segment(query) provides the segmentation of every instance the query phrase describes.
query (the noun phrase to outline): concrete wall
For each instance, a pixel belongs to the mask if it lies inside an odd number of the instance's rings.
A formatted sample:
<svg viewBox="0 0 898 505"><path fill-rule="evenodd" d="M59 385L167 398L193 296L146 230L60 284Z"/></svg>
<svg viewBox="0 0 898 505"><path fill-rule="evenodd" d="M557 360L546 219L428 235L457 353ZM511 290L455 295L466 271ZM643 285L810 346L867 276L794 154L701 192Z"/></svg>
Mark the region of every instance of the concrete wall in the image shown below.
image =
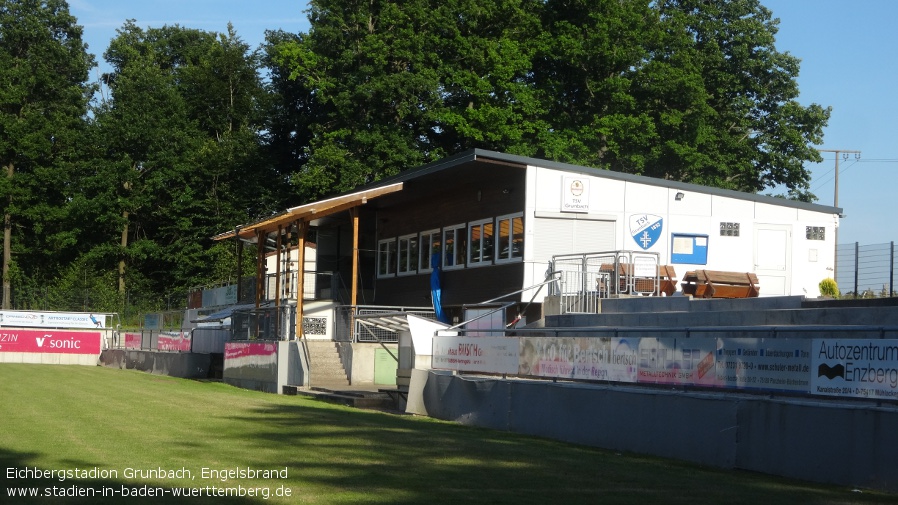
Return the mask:
<svg viewBox="0 0 898 505"><path fill-rule="evenodd" d="M307 355L297 341L270 342L277 346L275 355L269 360L249 360L249 362L236 364L226 357L223 375L224 382L242 388L278 394L282 394L284 385L308 385L308 363L306 359Z"/></svg>
<svg viewBox="0 0 898 505"><path fill-rule="evenodd" d="M186 378L208 378L212 365L212 355L208 354L135 350L113 349L108 349L103 351L100 357L100 364L107 367L139 370L155 374Z"/></svg>
<svg viewBox="0 0 898 505"><path fill-rule="evenodd" d="M898 461L892 449L898 446L898 406L831 400L777 399L747 394L688 392L649 388L466 377L442 372L414 370L407 408L409 412L461 423L616 450L649 454L726 468L736 468L824 483L880 489L898 493Z"/></svg>
<svg viewBox="0 0 898 505"><path fill-rule="evenodd" d="M99 362L97 354L73 354L51 353L13 352L4 352L0 354L0 363L50 364L71 365L97 366Z"/></svg>
<svg viewBox="0 0 898 505"><path fill-rule="evenodd" d="M387 348L393 355L398 357L398 344L394 343L388 343L383 345L376 343L363 343L337 342L336 346L348 376L352 384L373 384L375 381L375 366L377 349Z"/></svg>

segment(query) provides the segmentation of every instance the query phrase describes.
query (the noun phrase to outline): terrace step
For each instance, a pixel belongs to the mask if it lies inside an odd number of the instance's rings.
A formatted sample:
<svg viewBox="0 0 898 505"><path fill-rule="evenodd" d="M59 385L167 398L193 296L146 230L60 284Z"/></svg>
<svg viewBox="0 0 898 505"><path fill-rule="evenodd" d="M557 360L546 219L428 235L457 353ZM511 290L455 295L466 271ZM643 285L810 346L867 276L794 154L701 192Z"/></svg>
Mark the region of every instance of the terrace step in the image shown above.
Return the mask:
<svg viewBox="0 0 898 505"><path fill-rule="evenodd" d="M396 410L396 400L387 392L347 389L334 389L323 387L308 387L287 385L283 387L283 393L287 395L298 395L310 397L325 402L349 406L356 408L383 410Z"/></svg>
<svg viewBox="0 0 898 505"><path fill-rule="evenodd" d="M323 382L328 384L337 383L341 385L349 385L350 383L341 358L335 343L327 340L321 341L309 340L307 343L309 355L310 375L312 382L317 383Z"/></svg>

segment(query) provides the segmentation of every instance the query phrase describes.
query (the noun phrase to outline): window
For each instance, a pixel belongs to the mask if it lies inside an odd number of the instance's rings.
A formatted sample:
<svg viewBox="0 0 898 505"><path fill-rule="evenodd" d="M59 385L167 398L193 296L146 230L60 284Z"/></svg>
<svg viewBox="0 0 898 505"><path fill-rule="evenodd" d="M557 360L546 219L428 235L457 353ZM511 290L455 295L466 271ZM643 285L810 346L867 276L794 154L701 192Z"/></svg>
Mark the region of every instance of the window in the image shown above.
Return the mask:
<svg viewBox="0 0 898 505"><path fill-rule="evenodd" d="M395 239L387 239L378 242L377 256L378 260L378 268L377 273L378 277L391 276L395 274L396 267L397 243Z"/></svg>
<svg viewBox="0 0 898 505"><path fill-rule="evenodd" d="M502 216L497 219L498 225L498 248L496 262L502 262L516 260L523 258L523 245L524 239L523 218L519 213L518 215Z"/></svg>
<svg viewBox="0 0 898 505"><path fill-rule="evenodd" d="M432 261L433 256L436 255L437 262L441 261L442 247L441 235L440 230L430 230L420 233L420 243L418 263L418 273L424 273L432 271L433 266Z"/></svg>
<svg viewBox="0 0 898 505"><path fill-rule="evenodd" d="M418 249L418 238L416 234L399 237L398 242L397 271L399 275L405 275L415 273L417 269Z"/></svg>
<svg viewBox="0 0 898 505"><path fill-rule="evenodd" d="M806 238L809 240L825 240L825 227L819 226L806 226Z"/></svg>
<svg viewBox="0 0 898 505"><path fill-rule="evenodd" d="M740 224L731 222L720 222L720 236L740 237Z"/></svg>
<svg viewBox="0 0 898 505"><path fill-rule="evenodd" d="M493 259L495 245L494 240L494 224L491 219L471 223L468 228L469 232L469 251L468 249L469 266L480 265L491 263Z"/></svg>
<svg viewBox="0 0 898 505"><path fill-rule="evenodd" d="M443 267L446 269L459 268L463 267L465 263L466 243L466 227L463 223L445 228L443 234Z"/></svg>

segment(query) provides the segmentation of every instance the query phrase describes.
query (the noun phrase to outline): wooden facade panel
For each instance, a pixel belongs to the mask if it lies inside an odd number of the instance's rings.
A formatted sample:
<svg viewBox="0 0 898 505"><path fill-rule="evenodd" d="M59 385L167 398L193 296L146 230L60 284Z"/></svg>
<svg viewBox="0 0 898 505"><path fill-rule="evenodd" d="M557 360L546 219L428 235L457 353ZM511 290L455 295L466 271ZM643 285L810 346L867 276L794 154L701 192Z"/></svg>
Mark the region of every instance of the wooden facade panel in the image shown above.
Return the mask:
<svg viewBox="0 0 898 505"><path fill-rule="evenodd" d="M480 176L475 184L461 173L452 184L427 185L407 183L402 195L406 200L401 205L381 206L377 213L377 232L378 240L410 234L457 224L524 211L526 186L524 170L503 168L489 172L489 176Z"/></svg>

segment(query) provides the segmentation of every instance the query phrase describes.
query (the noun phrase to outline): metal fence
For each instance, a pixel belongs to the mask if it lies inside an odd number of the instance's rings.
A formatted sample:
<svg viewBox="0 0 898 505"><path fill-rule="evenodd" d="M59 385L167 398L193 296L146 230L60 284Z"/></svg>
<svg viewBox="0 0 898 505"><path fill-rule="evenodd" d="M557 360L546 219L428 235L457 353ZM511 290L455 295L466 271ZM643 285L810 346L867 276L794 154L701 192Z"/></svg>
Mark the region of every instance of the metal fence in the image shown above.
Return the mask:
<svg viewBox="0 0 898 505"><path fill-rule="evenodd" d="M285 305L277 307L269 307L235 310L231 316L232 340L293 340L296 336L295 328L296 306L292 305Z"/></svg>
<svg viewBox="0 0 898 505"><path fill-rule="evenodd" d="M837 245L836 281L843 297L869 298L898 296L895 290L896 267L895 263L896 247L894 242L869 245L862 245L855 243Z"/></svg>
<svg viewBox="0 0 898 505"><path fill-rule="evenodd" d="M570 255L558 255L553 257L550 270L559 274L559 281L551 284L550 295L560 296L562 313L596 313L600 299L623 294L644 295L659 295L659 268L660 262L658 253L646 253L620 250Z"/></svg>
<svg viewBox="0 0 898 505"><path fill-rule="evenodd" d="M398 343L398 334L394 331L381 327L361 324L354 316L359 315L390 314L398 312L403 312L419 316L424 318L437 320L433 309L422 307L357 306L337 306L335 310L335 329L334 340L345 342Z"/></svg>

